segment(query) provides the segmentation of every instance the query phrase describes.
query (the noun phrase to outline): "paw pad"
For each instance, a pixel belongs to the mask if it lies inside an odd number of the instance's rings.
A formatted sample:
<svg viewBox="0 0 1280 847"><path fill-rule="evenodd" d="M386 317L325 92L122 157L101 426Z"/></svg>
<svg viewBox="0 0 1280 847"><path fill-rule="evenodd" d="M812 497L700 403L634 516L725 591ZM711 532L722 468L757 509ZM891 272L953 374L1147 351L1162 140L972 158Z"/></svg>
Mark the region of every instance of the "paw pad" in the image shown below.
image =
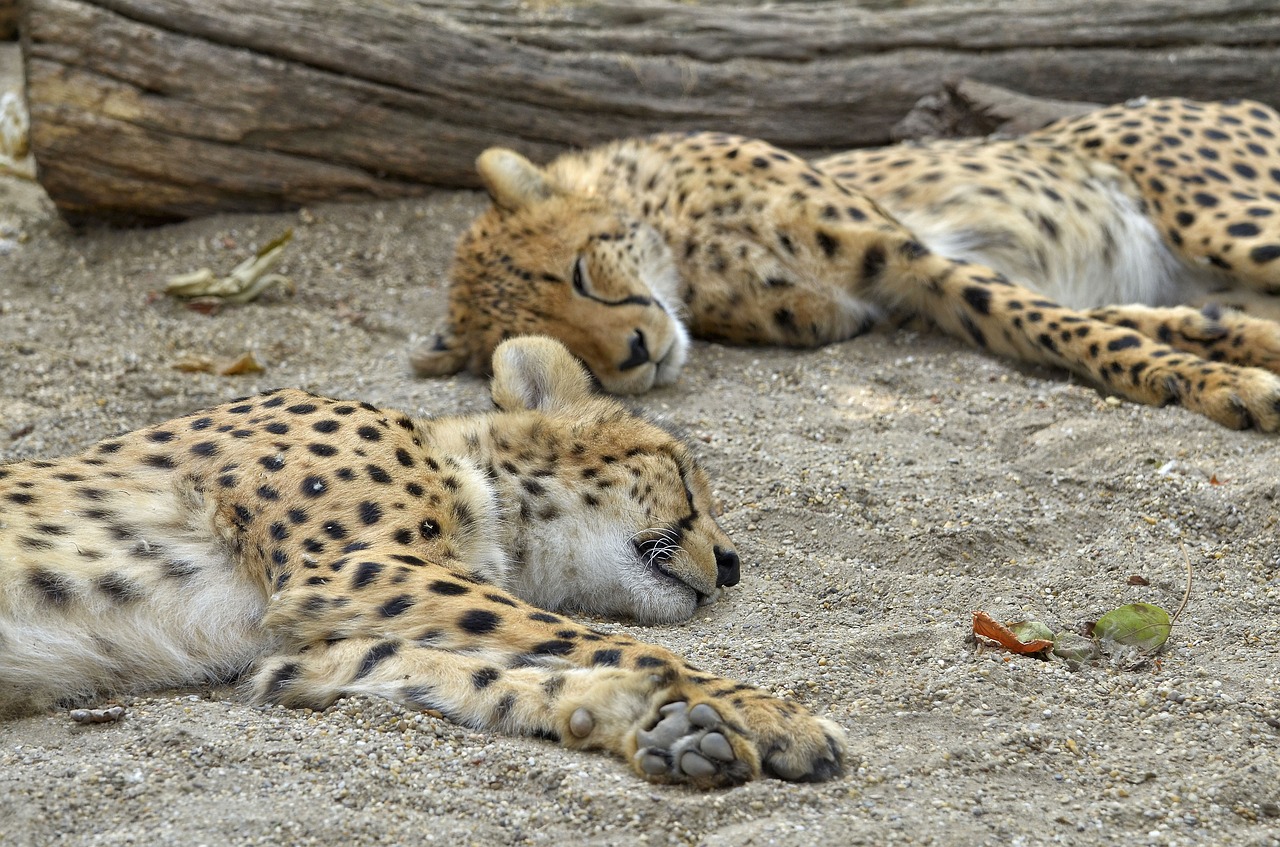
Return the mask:
<svg viewBox="0 0 1280 847"><path fill-rule="evenodd" d="M727 735L722 716L714 707L704 703L690 708L686 702L674 702L661 707L659 721L653 727L637 732L638 750L636 754L637 765L645 774L655 777L663 776L679 780L695 779L731 783L743 780L747 767L740 761Z"/></svg>
<svg viewBox="0 0 1280 847"><path fill-rule="evenodd" d="M594 728L594 718L586 708L577 708L570 717L569 726L571 733L578 738L584 738L590 734Z"/></svg>

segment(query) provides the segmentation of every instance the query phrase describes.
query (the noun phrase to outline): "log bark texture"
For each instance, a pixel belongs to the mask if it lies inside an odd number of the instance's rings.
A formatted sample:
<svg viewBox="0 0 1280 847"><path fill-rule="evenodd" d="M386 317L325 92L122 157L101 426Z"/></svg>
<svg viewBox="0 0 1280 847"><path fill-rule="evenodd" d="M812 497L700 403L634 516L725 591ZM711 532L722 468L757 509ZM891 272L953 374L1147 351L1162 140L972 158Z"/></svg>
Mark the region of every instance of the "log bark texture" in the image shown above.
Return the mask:
<svg viewBox="0 0 1280 847"><path fill-rule="evenodd" d="M19 0L0 0L0 41L10 41L16 38L19 12Z"/></svg>
<svg viewBox="0 0 1280 847"><path fill-rule="evenodd" d="M266 210L326 200L405 196L436 186L474 186L473 157L486 146L502 143L544 160L569 146L658 130L719 129L763 137L804 155L889 141L891 129L921 96L963 76L1049 98L1111 102L1142 94L1256 98L1277 105L1280 88L1280 5L1273 0L1060 0L803 2L627 0L567 4L505 0L26 0L22 25L34 148L42 182L64 215L126 221L176 219L219 210Z"/></svg>

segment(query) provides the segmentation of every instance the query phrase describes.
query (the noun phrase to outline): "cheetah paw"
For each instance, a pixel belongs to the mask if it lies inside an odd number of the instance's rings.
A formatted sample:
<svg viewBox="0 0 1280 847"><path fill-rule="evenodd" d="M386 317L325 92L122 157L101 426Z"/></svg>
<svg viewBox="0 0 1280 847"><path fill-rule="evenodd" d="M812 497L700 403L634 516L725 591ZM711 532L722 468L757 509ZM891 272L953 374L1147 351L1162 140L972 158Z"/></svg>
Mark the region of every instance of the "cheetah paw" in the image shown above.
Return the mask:
<svg viewBox="0 0 1280 847"><path fill-rule="evenodd" d="M1184 405L1209 417L1220 424L1233 429L1255 429L1265 432L1280 432L1280 376L1259 368L1231 368L1227 365L1228 371L1212 372L1181 400Z"/></svg>
<svg viewBox="0 0 1280 847"><path fill-rule="evenodd" d="M663 782L688 782L700 785L736 785L749 780L759 773L752 749L737 730L727 724L719 712L709 704L700 703L691 707L685 701L675 701L660 708L658 720L650 729L638 731L636 736L637 748L632 760L636 770L651 780Z"/></svg>

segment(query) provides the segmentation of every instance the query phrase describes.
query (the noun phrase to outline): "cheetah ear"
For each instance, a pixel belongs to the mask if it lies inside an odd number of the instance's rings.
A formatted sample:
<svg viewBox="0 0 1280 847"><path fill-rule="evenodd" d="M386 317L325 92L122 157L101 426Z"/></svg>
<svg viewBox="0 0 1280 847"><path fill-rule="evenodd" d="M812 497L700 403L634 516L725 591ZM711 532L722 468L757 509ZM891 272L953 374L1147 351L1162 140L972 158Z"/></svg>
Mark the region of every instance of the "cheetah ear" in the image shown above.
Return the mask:
<svg viewBox="0 0 1280 847"><path fill-rule="evenodd" d="M491 393L495 404L504 411L535 410L550 412L562 411L594 396L591 379L583 365L558 341L542 336L522 336L504 342L494 351Z"/></svg>
<svg viewBox="0 0 1280 847"><path fill-rule="evenodd" d="M424 377L441 377L451 375L464 369L468 359L467 350L455 340L440 333L431 341L424 342L410 354L410 364L415 374Z"/></svg>
<svg viewBox="0 0 1280 847"><path fill-rule="evenodd" d="M516 211L533 203L550 198L554 192L543 171L523 156L510 149L495 147L481 153L476 163L478 173L495 204L508 211Z"/></svg>

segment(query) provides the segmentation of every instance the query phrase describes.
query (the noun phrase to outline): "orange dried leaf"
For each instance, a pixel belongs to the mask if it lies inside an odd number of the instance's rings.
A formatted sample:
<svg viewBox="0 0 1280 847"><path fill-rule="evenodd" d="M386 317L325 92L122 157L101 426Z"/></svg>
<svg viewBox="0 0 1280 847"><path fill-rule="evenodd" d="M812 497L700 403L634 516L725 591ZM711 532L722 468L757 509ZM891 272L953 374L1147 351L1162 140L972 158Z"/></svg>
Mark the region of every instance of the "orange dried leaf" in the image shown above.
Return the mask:
<svg viewBox="0 0 1280 847"><path fill-rule="evenodd" d="M171 364L171 368L188 373L210 373L214 372L216 366L214 362L210 357L204 356L189 356L176 361Z"/></svg>
<svg viewBox="0 0 1280 847"><path fill-rule="evenodd" d="M217 369L218 374L224 376L239 375L251 373L261 373L266 369L259 363L253 353L249 351L242 354L234 360L220 365Z"/></svg>
<svg viewBox="0 0 1280 847"><path fill-rule="evenodd" d="M1053 647L1052 640L1038 639L1027 642L1022 641L1005 625L997 621L988 614L982 611L974 611L973 616L973 631L975 635L994 641L1009 651L1022 654L1036 653Z"/></svg>

